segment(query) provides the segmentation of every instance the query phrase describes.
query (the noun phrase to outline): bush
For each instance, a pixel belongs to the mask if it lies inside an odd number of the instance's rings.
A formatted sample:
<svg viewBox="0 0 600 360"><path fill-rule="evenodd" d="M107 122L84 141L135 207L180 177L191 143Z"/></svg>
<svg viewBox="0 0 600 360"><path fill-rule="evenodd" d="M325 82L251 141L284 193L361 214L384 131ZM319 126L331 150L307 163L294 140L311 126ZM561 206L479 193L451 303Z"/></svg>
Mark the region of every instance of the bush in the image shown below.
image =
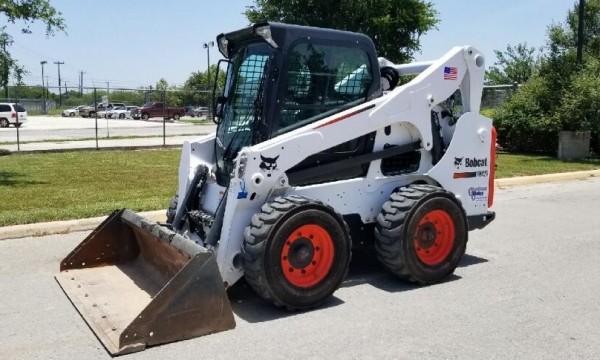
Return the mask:
<svg viewBox="0 0 600 360"><path fill-rule="evenodd" d="M544 77L536 76L519 88L509 101L494 111L494 124L498 133L498 142L504 149L512 151L537 152L552 153L556 152L558 144L558 134L561 128L560 121L551 115L554 106L548 102L550 89Z"/></svg>

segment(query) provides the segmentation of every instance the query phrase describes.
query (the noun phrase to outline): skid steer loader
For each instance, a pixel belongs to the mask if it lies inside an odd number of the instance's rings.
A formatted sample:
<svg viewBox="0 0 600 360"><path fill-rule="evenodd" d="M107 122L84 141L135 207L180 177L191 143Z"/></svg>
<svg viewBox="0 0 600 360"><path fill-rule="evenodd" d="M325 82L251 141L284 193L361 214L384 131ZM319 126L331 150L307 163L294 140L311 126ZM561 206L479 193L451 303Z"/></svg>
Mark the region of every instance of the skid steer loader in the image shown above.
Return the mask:
<svg viewBox="0 0 600 360"><path fill-rule="evenodd" d="M179 170L179 187L168 211L166 224L150 223L129 210L117 210L61 262L57 281L111 355L143 350L146 346L189 338L236 327L226 290L243 277L260 297L276 305L292 310L314 308L338 289L349 268L351 253L373 245L383 266L399 278L421 284L437 283L453 273L465 252L469 230L482 228L493 220L495 133L491 120L479 114L484 74L484 56L471 46L454 47L436 61L397 65L377 56L373 41L363 34L274 23L264 23L217 36L218 47L224 58L218 65L226 69L225 88L215 102L216 133L183 144ZM417 75L403 85L404 75Z"/></svg>

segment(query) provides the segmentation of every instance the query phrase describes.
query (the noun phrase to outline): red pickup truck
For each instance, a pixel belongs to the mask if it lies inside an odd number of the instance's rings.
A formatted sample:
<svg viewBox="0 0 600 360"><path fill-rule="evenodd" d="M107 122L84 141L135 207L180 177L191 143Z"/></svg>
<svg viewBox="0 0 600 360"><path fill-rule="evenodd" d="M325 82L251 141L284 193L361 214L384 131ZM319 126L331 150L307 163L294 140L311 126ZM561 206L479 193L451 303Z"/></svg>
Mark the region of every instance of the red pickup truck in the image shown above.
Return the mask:
<svg viewBox="0 0 600 360"><path fill-rule="evenodd" d="M163 117L166 119L174 118L172 119L177 120L186 113L185 108L164 107L164 102L150 102L145 104L140 110L141 117L143 120L147 120L153 117Z"/></svg>

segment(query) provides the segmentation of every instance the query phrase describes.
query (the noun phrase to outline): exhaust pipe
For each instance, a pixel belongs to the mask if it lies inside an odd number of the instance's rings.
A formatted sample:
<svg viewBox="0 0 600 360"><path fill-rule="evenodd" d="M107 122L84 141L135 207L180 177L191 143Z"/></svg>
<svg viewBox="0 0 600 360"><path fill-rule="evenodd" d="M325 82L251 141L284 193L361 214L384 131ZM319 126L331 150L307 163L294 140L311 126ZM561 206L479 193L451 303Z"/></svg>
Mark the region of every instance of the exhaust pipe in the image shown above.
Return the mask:
<svg viewBox="0 0 600 360"><path fill-rule="evenodd" d="M109 353L119 355L143 350L148 346L186 339L235 328L235 322L231 308L214 255L203 247L164 227L146 220L126 209L114 212L60 263L60 273L54 276L67 296Z"/></svg>

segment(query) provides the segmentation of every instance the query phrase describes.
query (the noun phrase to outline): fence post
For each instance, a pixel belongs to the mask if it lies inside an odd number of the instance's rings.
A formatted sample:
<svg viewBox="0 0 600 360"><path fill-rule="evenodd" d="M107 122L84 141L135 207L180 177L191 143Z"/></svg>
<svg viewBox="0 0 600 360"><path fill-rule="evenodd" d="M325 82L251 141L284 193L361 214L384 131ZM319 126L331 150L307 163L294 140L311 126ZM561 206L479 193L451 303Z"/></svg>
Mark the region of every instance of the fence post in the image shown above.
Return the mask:
<svg viewBox="0 0 600 360"><path fill-rule="evenodd" d="M165 112L167 108L167 95L166 90L164 90L163 95L163 139L163 146L167 145L166 144L166 119Z"/></svg>
<svg viewBox="0 0 600 360"><path fill-rule="evenodd" d="M16 129L17 133L17 151L20 152L20 126L18 116L18 109L17 111ZM15 103L18 104L18 103L19 102Z"/></svg>
<svg viewBox="0 0 600 360"><path fill-rule="evenodd" d="M95 135L96 147L97 151L99 149L98 138L98 127L97 108L97 90L94 86L94 99L95 117Z"/></svg>

